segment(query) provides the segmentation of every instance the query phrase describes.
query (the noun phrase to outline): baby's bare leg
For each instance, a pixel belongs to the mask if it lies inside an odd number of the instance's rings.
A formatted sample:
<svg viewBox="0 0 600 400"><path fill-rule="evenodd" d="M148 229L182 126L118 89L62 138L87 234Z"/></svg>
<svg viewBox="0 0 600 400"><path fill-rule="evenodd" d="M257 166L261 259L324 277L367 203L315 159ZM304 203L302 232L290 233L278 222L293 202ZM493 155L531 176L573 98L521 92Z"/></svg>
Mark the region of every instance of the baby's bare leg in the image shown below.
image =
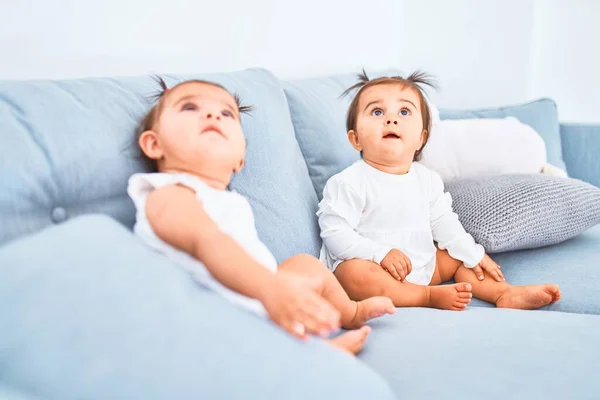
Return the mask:
<svg viewBox="0 0 600 400"><path fill-rule="evenodd" d="M382 316L386 314L391 314L395 313L395 308L390 299L383 297L373 297L357 302L351 300L333 274L317 259L309 255L297 255L287 260L279 266L279 270L286 271L309 277L316 277L322 280L322 284L319 289L322 296L327 300L340 312L342 327L349 329L356 329L362 327L368 320ZM363 331L363 336L366 338L367 331Z"/></svg>
<svg viewBox="0 0 600 400"><path fill-rule="evenodd" d="M472 293L477 298L491 303L501 308L536 309L557 301L560 299L561 294L557 285L541 285L513 286L505 281L498 282L485 271L484 272L485 277L483 281L478 280L473 272L463 266L462 262L452 258L446 251L438 250L437 257L438 267L442 273L440 277L441 281L446 281L452 278L451 273L455 270L454 277L455 281L466 282L472 286Z"/></svg>
<svg viewBox="0 0 600 400"><path fill-rule="evenodd" d="M443 309L460 310L464 309L470 300L470 285L462 283L443 286L424 286L396 280L377 263L364 260L349 260L339 265L335 271L335 275L352 300L361 300L373 296L385 296L390 298L396 307L431 307Z"/></svg>

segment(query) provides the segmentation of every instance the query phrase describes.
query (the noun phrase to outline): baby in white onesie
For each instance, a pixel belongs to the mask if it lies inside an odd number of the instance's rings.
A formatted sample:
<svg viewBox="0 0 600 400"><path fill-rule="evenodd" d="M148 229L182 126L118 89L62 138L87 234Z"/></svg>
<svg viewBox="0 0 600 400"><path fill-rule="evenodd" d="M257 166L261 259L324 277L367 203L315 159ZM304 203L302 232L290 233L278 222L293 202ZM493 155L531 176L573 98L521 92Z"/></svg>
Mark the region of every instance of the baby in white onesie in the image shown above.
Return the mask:
<svg viewBox="0 0 600 400"><path fill-rule="evenodd" d="M330 178L325 187L317 213L323 241L321 259L334 273L352 299L361 299L376 294L389 296L396 306L421 306L464 311L473 296L505 308L535 309L559 300L561 295L557 285L510 286L505 280L500 268L463 228L452 208L452 198L444 190L443 182L438 174L417 162L428 139L431 123L430 111L423 93L423 85L433 86L425 74L418 72L408 77L386 77L369 80L364 71L359 77L360 81L343 94L359 89L349 107L347 121L348 138L352 146L361 153L361 160ZM449 286L440 284L453 279L458 283Z"/></svg>
<svg viewBox="0 0 600 400"><path fill-rule="evenodd" d="M352 301L329 270L315 258L307 255L295 256L279 264L259 238L250 204L242 195L228 189L232 174L243 168L246 146L239 115L249 108L240 105L238 99L218 84L198 80L182 82L170 89L159 79L161 87L157 102L140 123L137 140L143 154L157 173L134 174L130 179L128 191L137 209L135 232L143 241L187 271L199 282L244 309L266 316L294 336L304 340L309 335L327 336L341 327L352 330L328 341L333 346L354 354L362 348L371 329L365 324L369 319L396 312L393 304L388 297L373 297L360 301Z"/></svg>

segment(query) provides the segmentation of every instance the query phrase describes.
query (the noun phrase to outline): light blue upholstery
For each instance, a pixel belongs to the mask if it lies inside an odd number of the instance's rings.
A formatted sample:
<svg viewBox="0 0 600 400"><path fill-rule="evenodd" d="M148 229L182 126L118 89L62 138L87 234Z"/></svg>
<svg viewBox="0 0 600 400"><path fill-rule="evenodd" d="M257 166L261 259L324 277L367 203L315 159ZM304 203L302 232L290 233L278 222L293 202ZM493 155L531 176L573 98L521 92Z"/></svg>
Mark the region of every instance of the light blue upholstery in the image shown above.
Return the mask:
<svg viewBox="0 0 600 400"><path fill-rule="evenodd" d="M5 400L41 400L41 398L36 396L30 395L30 394L15 390L15 389L3 384L0 381L0 399Z"/></svg>
<svg viewBox="0 0 600 400"><path fill-rule="evenodd" d="M359 358L370 365L390 382L399 399L487 399L596 399L600 397L600 380L596 378L600 367L600 316L513 310L495 310L472 308L464 312L456 312L414 308L399 309L396 315L372 323L373 332L368 345Z"/></svg>
<svg viewBox="0 0 600 400"><path fill-rule="evenodd" d="M555 102L550 99L540 99L528 103L508 106L474 110L440 110L440 119L490 118L503 118L509 116L513 116L523 123L528 125L537 131L545 142L548 162L560 168L565 169L565 165L563 158L557 107Z"/></svg>
<svg viewBox="0 0 600 400"><path fill-rule="evenodd" d="M146 246L117 222L105 216L92 215L77 218L0 248L0 327L0 379L27 393L50 399L84 398L89 399L324 399L391 399L390 388L383 379L352 357L316 339L302 344L273 324L236 307L217 295L199 286L184 272Z"/></svg>
<svg viewBox="0 0 600 400"><path fill-rule="evenodd" d="M474 307L463 313L401 308L396 315L373 322L374 331L358 361L317 340L300 344L270 322L250 315L196 284L189 276L158 254L151 251L129 232L135 214L125 191L128 175L143 169L132 141L134 125L150 104L144 99L156 89L150 77L61 81L0 82L0 352L0 397L23 400L84 398L329 399L382 399L399 398L495 399L500 398L599 398L600 316L574 313L600 314L599 274L600 226L555 247L495 255L512 284L555 282L563 289L563 299L543 312L522 312ZM356 81L354 75L279 82L269 71L256 69L225 74L166 77L169 84L192 77L213 80L240 94L244 103L256 106L256 111L242 120L248 143L247 165L231 185L251 200L259 234L279 260L301 252L317 254L320 242L314 213L325 181L360 156L347 143L344 121L349 98L338 100L340 93ZM600 128L564 125L561 133L567 167L572 176L600 184L600 165L595 157ZM557 125L553 101L545 100L521 106L476 112L485 117L513 115L541 132L554 158ZM444 117L470 117L473 112L445 112Z"/></svg>
<svg viewBox="0 0 600 400"><path fill-rule="evenodd" d="M547 310L580 313L600 314L600 291L598 285L600 281L600 224L574 238L560 244L544 248L496 254L491 257L501 265L506 280L512 284L521 285L540 283L556 283L560 285L563 296L561 301L543 308ZM482 306L492 306L487 303L474 300L471 305Z"/></svg>
<svg viewBox="0 0 600 400"><path fill-rule="evenodd" d="M304 156L318 199L322 198L323 188L330 177L347 167L360 158L360 154L350 144L347 137L346 118L348 107L353 97L353 93L340 99L342 92L358 82L356 73L282 82L289 106L297 140ZM402 73L396 69L383 72L367 73L370 78L382 76L398 75Z"/></svg>
<svg viewBox="0 0 600 400"><path fill-rule="evenodd" d="M135 220L133 206L125 192L128 176L143 169L134 138L135 125L151 104L146 100L156 91L157 85L150 77L56 81L0 82L0 166L0 243L85 213L109 214L130 228ZM254 105L256 109L251 115L243 116L243 128L248 140L248 153L245 167L231 186L248 197L255 212L259 234L280 261L299 252L317 253L320 245L314 213L316 209L316 199L295 136L284 94L278 80L267 70L253 69L234 73L208 75L164 76L170 86L185 79L198 78L217 82L240 95L244 103Z"/></svg>
<svg viewBox="0 0 600 400"><path fill-rule="evenodd" d="M600 145L600 125L580 124L561 124L560 130L562 142L563 154L569 176L576 178L581 179L600 187L600 159L599 155Z"/></svg>

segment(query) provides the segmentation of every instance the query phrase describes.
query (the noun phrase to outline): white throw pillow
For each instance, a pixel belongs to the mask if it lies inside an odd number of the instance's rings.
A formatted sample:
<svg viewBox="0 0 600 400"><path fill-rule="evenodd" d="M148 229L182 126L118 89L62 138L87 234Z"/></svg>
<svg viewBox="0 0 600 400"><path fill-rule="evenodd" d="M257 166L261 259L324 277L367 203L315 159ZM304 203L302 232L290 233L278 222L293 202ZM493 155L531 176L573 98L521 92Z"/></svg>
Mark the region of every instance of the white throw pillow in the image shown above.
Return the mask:
<svg viewBox="0 0 600 400"><path fill-rule="evenodd" d="M504 174L533 174L540 173L547 163L546 149L543 139L534 129L512 117L508 117L501 119L478 119L442 120L433 123L431 135L422 155L421 163L431 169L439 173L444 181L468 178L479 178Z"/></svg>

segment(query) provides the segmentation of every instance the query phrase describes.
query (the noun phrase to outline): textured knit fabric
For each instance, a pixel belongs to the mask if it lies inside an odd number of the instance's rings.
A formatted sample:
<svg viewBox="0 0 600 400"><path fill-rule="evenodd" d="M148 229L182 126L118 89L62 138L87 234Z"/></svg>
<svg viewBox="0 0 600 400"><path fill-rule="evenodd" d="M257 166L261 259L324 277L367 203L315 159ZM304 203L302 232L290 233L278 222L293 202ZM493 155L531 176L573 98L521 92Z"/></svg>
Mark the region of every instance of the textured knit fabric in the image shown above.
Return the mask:
<svg viewBox="0 0 600 400"><path fill-rule="evenodd" d="M473 267L483 259L484 251L463 228L452 208L452 199L444 190L442 181L438 174L418 163L413 163L407 174L399 175L385 173L360 160L328 181L318 213L323 245L320 258L332 271L344 260L359 259L380 263L391 249L399 249L411 259L412 271L407 277L408 282L425 285L429 284L435 270L436 250L434 240L438 242L439 248L448 250L451 256Z"/></svg>
<svg viewBox="0 0 600 400"><path fill-rule="evenodd" d="M554 176L540 175L503 175L486 179L457 180L446 184L446 188L454 200L454 209L466 230L489 252L499 252L540 247L555 244L570 238L600 222L600 189L582 181Z"/></svg>
<svg viewBox="0 0 600 400"><path fill-rule="evenodd" d="M134 231L149 246L165 255L177 265L188 271L201 284L213 290L237 305L265 316L265 310L260 302L233 291L222 284L213 277L203 263L189 254L179 250L160 239L154 232L146 216L145 208L147 196L155 189L170 185L181 184L193 190L204 209L220 230L234 239L251 256L258 262L273 272L277 270L277 262L269 250L259 239L255 226L253 213L249 203L243 196L235 192L213 189L197 177L187 174L163 173L152 173L148 174L133 174L129 181L128 194L132 199L137 210ZM239 268L245 267L241 264Z"/></svg>

